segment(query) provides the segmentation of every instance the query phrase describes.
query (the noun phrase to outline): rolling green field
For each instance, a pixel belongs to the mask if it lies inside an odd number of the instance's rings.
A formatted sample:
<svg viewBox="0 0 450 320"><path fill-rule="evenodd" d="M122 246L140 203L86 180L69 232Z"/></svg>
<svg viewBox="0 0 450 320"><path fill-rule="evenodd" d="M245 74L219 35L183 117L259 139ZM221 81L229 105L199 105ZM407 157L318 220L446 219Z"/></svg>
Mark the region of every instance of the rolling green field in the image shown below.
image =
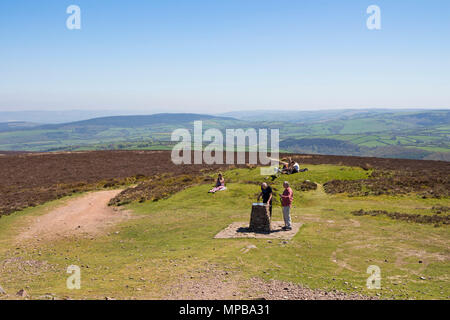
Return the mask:
<svg viewBox="0 0 450 320"><path fill-rule="evenodd" d="M0 218L0 261L13 261L19 257L19 262L0 265L0 285L9 293L25 288L32 298L40 298L49 293L58 298L102 299L106 297L132 299L150 298L158 299L167 297L180 281L207 281L213 274L226 271L228 275L224 281L241 283L239 298L258 297L258 292L253 292L245 285L247 280L254 277L267 281L273 279L291 282L315 289L336 290L349 293L356 292L366 295L375 295L383 299L450 299L449 275L450 237L448 226L397 221L386 217L356 216L350 213L356 210L382 210L430 215L433 206L450 206L450 199L423 199L415 195L350 197L344 195L327 195L321 185L332 179L364 179L371 173L358 168L324 165L310 165L308 172L286 177L293 185L307 179L318 183L317 190L302 192L294 190L293 221L305 223L292 240L242 239L213 239L215 235L233 222L249 220L251 206L260 190L258 183L266 180L259 173L259 169L236 169L225 172L228 190L214 194L208 194L209 185L197 185L184 190L164 200L129 204L123 209L132 211L132 218L110 228L106 233L93 238L63 238L48 243L34 242L17 244L16 236L35 219L57 206L63 205L70 197ZM66 267L72 264L79 265L82 271L82 289L69 291L66 286ZM372 264L381 268L381 290L366 289L367 269ZM282 221L281 209L275 195L274 220ZM282 191L282 177L272 184L276 193ZM241 250L250 245L257 247L245 253ZM20 261L34 261L31 266Z"/></svg>
<svg viewBox="0 0 450 320"><path fill-rule="evenodd" d="M171 135L174 130L184 128L193 131L193 121L198 119L203 121L203 129L216 128L223 132L227 129L244 129L253 128L257 130L261 128L278 129L280 133L280 151L291 152L403 158L450 161L450 129L448 125L450 114L449 110L417 111L415 112L388 112L344 113L340 116L333 112L331 119L326 117L304 121L300 117L294 121L287 115L283 121L277 120L271 121L258 112L244 120L203 115L179 114L164 114L149 116L116 117L100 118L65 124L18 128L14 127L9 131L0 131L0 150L15 151L60 151L130 149L166 150L172 147ZM322 112L316 112L318 116Z"/></svg>

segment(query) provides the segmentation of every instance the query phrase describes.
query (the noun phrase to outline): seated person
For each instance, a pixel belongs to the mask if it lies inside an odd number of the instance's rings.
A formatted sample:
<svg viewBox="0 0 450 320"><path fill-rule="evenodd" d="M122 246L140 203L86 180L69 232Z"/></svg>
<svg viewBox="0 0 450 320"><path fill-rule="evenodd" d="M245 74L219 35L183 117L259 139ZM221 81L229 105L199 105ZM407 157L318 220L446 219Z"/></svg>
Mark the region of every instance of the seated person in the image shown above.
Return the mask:
<svg viewBox="0 0 450 320"><path fill-rule="evenodd" d="M283 164L283 165L279 172L284 173L288 173L290 169L290 165L292 161L291 157L289 157L287 162L283 161L281 161L279 162Z"/></svg>
<svg viewBox="0 0 450 320"><path fill-rule="evenodd" d="M209 189L209 193L214 193L218 191L221 191L226 190L225 184L225 180L221 172L220 174L219 172L215 187L210 190Z"/></svg>
<svg viewBox="0 0 450 320"><path fill-rule="evenodd" d="M292 168L290 173L292 174L293 173L305 172L308 171L308 168L306 168L300 169L300 167L298 163L294 161L292 161L292 164L291 168Z"/></svg>
<svg viewBox="0 0 450 320"><path fill-rule="evenodd" d="M296 173L300 172L300 167L298 163L294 161L291 161L291 169L290 173L293 174L291 173Z"/></svg>

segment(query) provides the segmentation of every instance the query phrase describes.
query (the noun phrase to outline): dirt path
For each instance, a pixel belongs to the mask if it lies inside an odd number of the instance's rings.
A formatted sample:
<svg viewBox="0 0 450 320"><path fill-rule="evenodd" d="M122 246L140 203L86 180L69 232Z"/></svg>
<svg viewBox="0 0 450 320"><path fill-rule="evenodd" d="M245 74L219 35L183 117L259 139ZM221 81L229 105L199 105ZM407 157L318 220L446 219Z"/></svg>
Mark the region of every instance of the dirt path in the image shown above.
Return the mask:
<svg viewBox="0 0 450 320"><path fill-rule="evenodd" d="M38 241L44 241L76 236L93 236L98 234L118 222L131 217L128 212L108 206L108 201L123 190L109 190L105 191L92 192L70 200L68 202L44 215L34 218L28 228L17 237L19 241L34 239Z"/></svg>
<svg viewBox="0 0 450 320"><path fill-rule="evenodd" d="M164 299L183 300L240 300L244 299L269 300L377 300L379 297L366 296L356 292L352 293L346 293L336 290L329 291L316 289L311 289L295 283L277 280L264 280L256 277L249 279L242 278L239 271L233 270L223 271L215 265L207 263L205 270L198 270L178 279L173 285L169 287Z"/></svg>

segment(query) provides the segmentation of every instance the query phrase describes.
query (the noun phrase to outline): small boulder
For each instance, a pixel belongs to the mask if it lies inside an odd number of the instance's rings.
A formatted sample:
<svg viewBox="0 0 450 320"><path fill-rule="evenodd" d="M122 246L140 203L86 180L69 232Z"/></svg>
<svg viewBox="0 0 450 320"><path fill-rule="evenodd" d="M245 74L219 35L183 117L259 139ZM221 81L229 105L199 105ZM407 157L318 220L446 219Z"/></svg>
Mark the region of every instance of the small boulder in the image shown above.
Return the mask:
<svg viewBox="0 0 450 320"><path fill-rule="evenodd" d="M23 289L19 290L16 294L18 296L24 298L28 296L27 292Z"/></svg>

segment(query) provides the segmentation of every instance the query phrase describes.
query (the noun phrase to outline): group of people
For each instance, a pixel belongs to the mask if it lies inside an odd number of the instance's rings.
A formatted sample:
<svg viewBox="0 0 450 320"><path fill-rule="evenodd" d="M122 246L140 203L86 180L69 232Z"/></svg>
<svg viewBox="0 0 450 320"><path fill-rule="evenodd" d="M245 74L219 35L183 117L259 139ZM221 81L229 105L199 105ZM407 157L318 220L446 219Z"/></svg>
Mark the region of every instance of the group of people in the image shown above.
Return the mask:
<svg viewBox="0 0 450 320"><path fill-rule="evenodd" d="M306 171L308 170L307 168L301 169L299 164L291 158L289 157L287 162L283 161L281 161L279 162L283 165L282 168L277 171L283 174L292 174Z"/></svg>
<svg viewBox="0 0 450 320"><path fill-rule="evenodd" d="M288 181L284 181L283 185L284 191L280 196L280 200L282 207L283 216L285 225L282 229L286 231L292 230L291 217L290 213L293 201L293 192ZM261 186L261 192L258 196L258 202L262 198L263 203L269 206L270 218L272 214L273 192L272 189L268 184L264 182Z"/></svg>
<svg viewBox="0 0 450 320"><path fill-rule="evenodd" d="M291 219L290 211L292 206L293 200L293 192L288 181L284 181L283 185L284 191L280 196L280 200L282 207L283 216L285 225L282 229L286 231L292 230ZM262 198L263 203L269 206L270 216L271 218L272 214L273 190L268 184L264 182L261 186L261 191L258 197L258 202ZM222 173L219 173L215 186L208 192L213 193L220 191L226 190L225 181Z"/></svg>

